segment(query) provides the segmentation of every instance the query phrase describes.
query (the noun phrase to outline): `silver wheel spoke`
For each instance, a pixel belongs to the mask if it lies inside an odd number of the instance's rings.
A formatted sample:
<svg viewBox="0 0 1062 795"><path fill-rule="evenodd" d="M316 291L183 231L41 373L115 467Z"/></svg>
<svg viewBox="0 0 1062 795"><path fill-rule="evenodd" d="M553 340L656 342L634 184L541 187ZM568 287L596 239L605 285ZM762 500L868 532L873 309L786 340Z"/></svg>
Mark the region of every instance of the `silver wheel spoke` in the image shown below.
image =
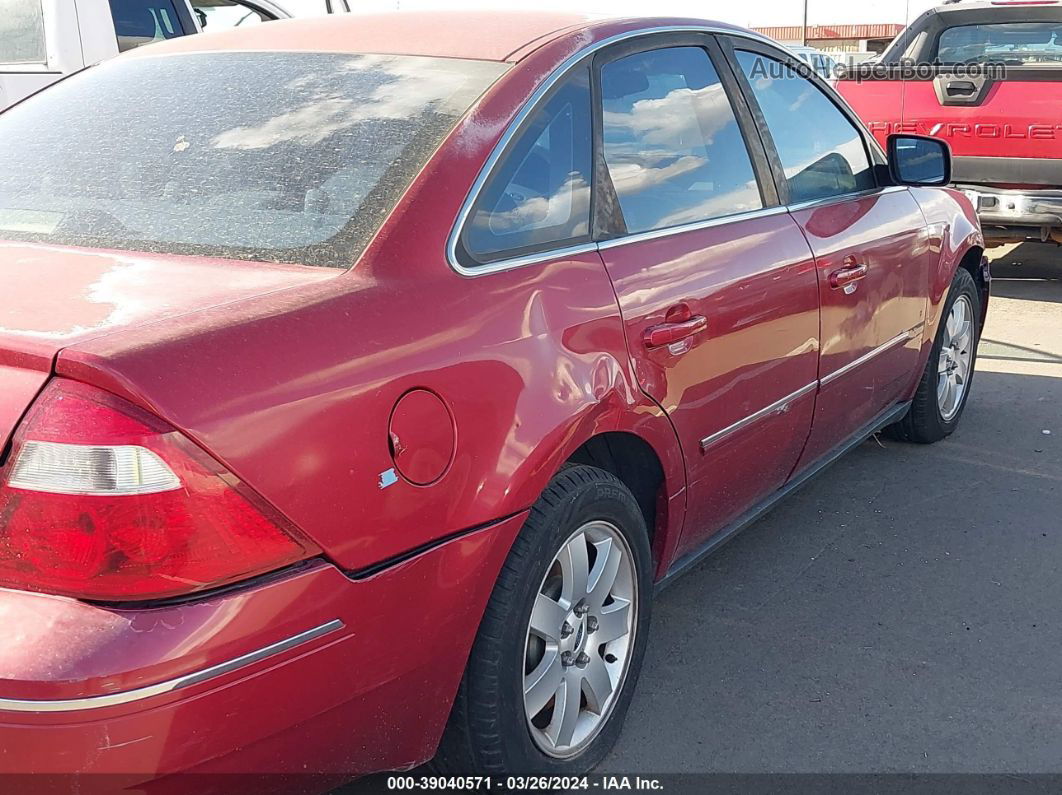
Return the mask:
<svg viewBox="0 0 1062 795"><path fill-rule="evenodd" d="M529 717L534 717L541 711L557 693L564 679L564 668L561 663L559 653L555 650L547 650L546 654L541 663L532 673L525 676L524 702Z"/></svg>
<svg viewBox="0 0 1062 795"><path fill-rule="evenodd" d="M560 547L544 574L527 621L522 677L525 716L532 740L545 755L563 760L577 755L594 741L607 721L624 681L635 641L638 604L638 580L634 556L622 532L605 520L593 520L576 529Z"/></svg>
<svg viewBox="0 0 1062 795"><path fill-rule="evenodd" d="M614 584L622 561L623 553L618 544L611 539L607 539L596 544L597 556L587 592L588 602L595 607L600 607L606 599Z"/></svg>
<svg viewBox="0 0 1062 795"><path fill-rule="evenodd" d="M562 571L563 578L562 591L562 598L570 605L574 605L586 596L588 587L589 571L587 540L584 533L579 533L567 543L558 558Z"/></svg>
<svg viewBox="0 0 1062 795"><path fill-rule="evenodd" d="M589 709L598 714L602 713L609 698L613 691L613 684L605 662L598 654L592 652L590 662L584 670L585 693Z"/></svg>
<svg viewBox="0 0 1062 795"><path fill-rule="evenodd" d="M968 320L962 326L957 337L953 339L952 343L961 353L965 353L969 347L971 336L971 324Z"/></svg>
<svg viewBox="0 0 1062 795"><path fill-rule="evenodd" d="M955 315L955 328L952 332L952 339L955 340L959 334L961 329L966 323L966 303L962 300L957 300L951 312Z"/></svg>
<svg viewBox="0 0 1062 795"><path fill-rule="evenodd" d="M577 725L581 707L581 689L576 682L569 679L564 679L561 686L558 690L552 719L546 733L556 746L567 746L572 743Z"/></svg>
<svg viewBox="0 0 1062 795"><path fill-rule="evenodd" d="M630 603L625 600L618 600L602 609L598 617L599 621L598 630L592 637L594 644L605 644L622 637L629 632Z"/></svg>
<svg viewBox="0 0 1062 795"><path fill-rule="evenodd" d="M531 630L547 640L560 641L561 628L567 617L567 612L559 603L543 594L538 594L531 614Z"/></svg>
<svg viewBox="0 0 1062 795"><path fill-rule="evenodd" d="M945 335L945 344L950 345L956 334L956 323L957 321L954 309L952 311L949 315L946 322Z"/></svg>
<svg viewBox="0 0 1062 795"><path fill-rule="evenodd" d="M973 322L974 312L968 298L963 294L957 298L947 317L942 334L942 347L938 365L937 401L941 417L945 421L951 421L957 414L962 404L970 377L972 366L972 351L975 341L973 330Z"/></svg>

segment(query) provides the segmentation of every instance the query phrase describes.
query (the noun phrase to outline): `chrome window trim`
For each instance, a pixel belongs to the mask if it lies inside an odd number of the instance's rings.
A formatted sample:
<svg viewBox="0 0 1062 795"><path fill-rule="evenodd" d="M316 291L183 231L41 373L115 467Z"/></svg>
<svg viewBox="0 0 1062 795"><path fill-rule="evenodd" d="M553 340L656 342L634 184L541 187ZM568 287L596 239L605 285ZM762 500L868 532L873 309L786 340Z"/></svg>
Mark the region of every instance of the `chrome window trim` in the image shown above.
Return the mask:
<svg viewBox="0 0 1062 795"><path fill-rule="evenodd" d="M782 205L770 207L713 218L681 225L629 234L619 237L601 241L596 245L602 250L630 243L636 243L724 225L750 220L769 217L786 213L788 209Z"/></svg>
<svg viewBox="0 0 1062 795"><path fill-rule="evenodd" d="M790 212L794 212L809 209L829 206L843 202L878 195L884 195L908 190L908 186L886 186L882 187L875 187L870 189L791 204L786 209Z"/></svg>
<svg viewBox="0 0 1062 795"><path fill-rule="evenodd" d="M825 376L820 378L820 385L824 386L829 384L896 346L917 336L924 327L924 323L920 323L910 329L900 333L895 337L878 346L862 356Z"/></svg>
<svg viewBox="0 0 1062 795"><path fill-rule="evenodd" d="M474 277L513 269L576 253L585 253L599 247L594 242L570 246L562 246L523 256L504 259L478 266L468 267L461 264L457 256L457 249L461 233L483 188L501 157L528 117L533 113L544 96L577 65L600 50L627 40L651 35L688 32L734 36L770 45L784 54L784 50L769 38L751 32L710 25L676 25L637 29L614 35L579 50L572 54L547 76L529 98L498 141L476 178L451 229L446 248L446 258L451 268L460 275ZM612 245L616 241L627 240L629 236L608 241ZM669 232L688 231L684 228L675 228Z"/></svg>
<svg viewBox="0 0 1062 795"><path fill-rule="evenodd" d="M777 413L783 413L788 410L791 403L819 388L819 381L816 380L760 410L700 440L700 448L702 453L706 452L709 448L725 438L740 430L749 426L760 420Z"/></svg>
<svg viewBox="0 0 1062 795"><path fill-rule="evenodd" d="M564 257L572 257L598 250L598 244L593 242L579 244L563 247L497 261L473 268L468 268L459 264L455 258L450 261L451 266L460 274L467 277L472 277L509 270Z"/></svg>
<svg viewBox="0 0 1062 795"><path fill-rule="evenodd" d="M338 618L311 629L251 652L204 669L153 685L110 694L73 699L57 700L28 700L0 698L0 711L40 713L49 713L88 710L120 705L175 691L205 682L275 656L345 627L345 623Z"/></svg>

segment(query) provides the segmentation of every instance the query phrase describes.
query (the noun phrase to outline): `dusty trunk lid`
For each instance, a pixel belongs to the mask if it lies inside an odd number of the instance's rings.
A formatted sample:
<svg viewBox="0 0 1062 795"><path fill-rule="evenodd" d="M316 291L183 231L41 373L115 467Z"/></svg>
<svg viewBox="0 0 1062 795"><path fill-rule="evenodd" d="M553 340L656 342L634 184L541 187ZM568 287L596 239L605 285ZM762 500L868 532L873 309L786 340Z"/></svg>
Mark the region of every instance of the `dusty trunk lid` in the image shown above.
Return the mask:
<svg viewBox="0 0 1062 795"><path fill-rule="evenodd" d="M146 324L175 319L191 312L335 277L342 272L332 269L186 257L178 257L0 242L0 450L6 445L18 421L50 375L56 355L66 346Z"/></svg>
<svg viewBox="0 0 1062 795"><path fill-rule="evenodd" d="M44 360L37 357L6 355L0 352L0 463L4 460L9 440L20 419L48 378L50 369Z"/></svg>

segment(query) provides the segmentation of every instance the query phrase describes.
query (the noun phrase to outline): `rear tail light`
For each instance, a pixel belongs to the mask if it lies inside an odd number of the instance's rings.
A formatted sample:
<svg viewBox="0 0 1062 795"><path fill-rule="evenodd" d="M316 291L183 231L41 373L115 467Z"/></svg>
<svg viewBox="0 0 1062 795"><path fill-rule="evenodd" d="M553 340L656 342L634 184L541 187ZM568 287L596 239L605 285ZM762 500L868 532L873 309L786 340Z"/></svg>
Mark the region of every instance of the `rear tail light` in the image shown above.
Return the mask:
<svg viewBox="0 0 1062 795"><path fill-rule="evenodd" d="M113 395L80 383L58 379L48 385L27 416L15 438L8 462L0 472L0 586L106 601L149 600L189 594L266 573L319 553L313 545L299 536L230 473L173 428Z"/></svg>

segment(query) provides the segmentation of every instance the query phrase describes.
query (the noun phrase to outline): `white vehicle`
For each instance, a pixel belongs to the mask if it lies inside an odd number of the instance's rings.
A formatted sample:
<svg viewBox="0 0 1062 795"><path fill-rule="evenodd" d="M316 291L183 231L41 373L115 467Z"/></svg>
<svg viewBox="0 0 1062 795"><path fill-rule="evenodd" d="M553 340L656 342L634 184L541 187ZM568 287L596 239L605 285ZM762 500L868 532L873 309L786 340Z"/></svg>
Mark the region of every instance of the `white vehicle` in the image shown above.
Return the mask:
<svg viewBox="0 0 1062 795"><path fill-rule="evenodd" d="M819 50L804 46L792 46L788 48L824 79L829 80L835 78L838 64L834 58Z"/></svg>
<svg viewBox="0 0 1062 795"><path fill-rule="evenodd" d="M271 0L0 0L0 110L68 75L132 48L157 41L207 31L215 31L310 13L327 13L350 10L345 0L296 0L296 15Z"/></svg>

